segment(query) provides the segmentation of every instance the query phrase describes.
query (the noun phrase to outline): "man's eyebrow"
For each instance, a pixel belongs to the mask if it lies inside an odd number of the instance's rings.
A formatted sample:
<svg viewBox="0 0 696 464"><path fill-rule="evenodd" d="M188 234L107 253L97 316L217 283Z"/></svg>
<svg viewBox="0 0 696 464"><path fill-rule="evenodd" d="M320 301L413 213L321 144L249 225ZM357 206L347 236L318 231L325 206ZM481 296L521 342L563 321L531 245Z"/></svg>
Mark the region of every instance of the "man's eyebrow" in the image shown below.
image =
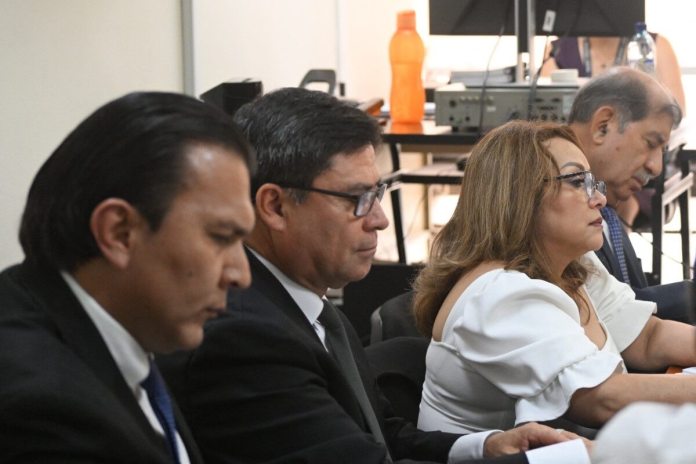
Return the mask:
<svg viewBox="0 0 696 464"><path fill-rule="evenodd" d="M351 185L347 187L346 188L347 191L367 191L375 188L382 182L380 178L379 180L374 183L358 183Z"/></svg>
<svg viewBox="0 0 696 464"><path fill-rule="evenodd" d="M247 235L251 232L251 229L245 228L240 226L235 222L227 220L218 220L220 221L215 221L212 225L213 228L219 228L226 229L232 232L236 235L242 236Z"/></svg>
<svg viewBox="0 0 696 464"><path fill-rule="evenodd" d="M656 139L654 140L660 144L662 144L666 143L667 139L660 133L656 131L652 131L648 132L647 136Z"/></svg>

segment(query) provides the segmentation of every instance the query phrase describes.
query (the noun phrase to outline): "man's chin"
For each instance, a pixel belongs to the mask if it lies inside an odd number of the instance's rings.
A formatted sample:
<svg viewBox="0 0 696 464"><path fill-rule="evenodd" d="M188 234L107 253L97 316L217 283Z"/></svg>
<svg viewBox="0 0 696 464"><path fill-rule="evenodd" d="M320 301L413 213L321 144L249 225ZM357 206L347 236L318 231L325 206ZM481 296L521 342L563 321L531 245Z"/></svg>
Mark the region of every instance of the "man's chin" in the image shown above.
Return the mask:
<svg viewBox="0 0 696 464"><path fill-rule="evenodd" d="M157 349L152 351L164 354L171 353L177 351L188 351L196 348L203 342L204 334L202 326L199 324L190 324L189 326L181 328L179 332L160 344Z"/></svg>
<svg viewBox="0 0 696 464"><path fill-rule="evenodd" d="M633 195L641 190L639 187L636 191L629 187L617 192L608 192L606 196L607 198L607 206L615 206L619 203L627 202Z"/></svg>
<svg viewBox="0 0 696 464"><path fill-rule="evenodd" d="M349 277L349 282L356 282L361 280L366 277L370 270L372 265L372 259L367 265L360 266L355 268Z"/></svg>

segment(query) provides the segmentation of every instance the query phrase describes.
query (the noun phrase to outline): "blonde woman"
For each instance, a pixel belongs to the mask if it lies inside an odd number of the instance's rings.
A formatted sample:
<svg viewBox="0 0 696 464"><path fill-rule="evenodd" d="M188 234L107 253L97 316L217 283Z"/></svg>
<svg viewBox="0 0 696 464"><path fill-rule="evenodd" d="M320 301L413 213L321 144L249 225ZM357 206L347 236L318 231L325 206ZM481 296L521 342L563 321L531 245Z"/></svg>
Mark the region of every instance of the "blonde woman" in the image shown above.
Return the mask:
<svg viewBox="0 0 696 464"><path fill-rule="evenodd" d="M418 424L421 429L466 432L505 428L531 421L546 421L562 417L589 426L600 426L626 405L640 399L678 403L696 400L696 379L672 375L628 374L626 368L658 370L670 365L696 365L696 339L693 326L654 318L655 303L636 300L630 288L611 277L591 251L602 246L602 220L599 209L606 204L604 183L595 179L573 133L565 127L513 121L492 131L475 147L464 175L461 195L453 217L436 238L429 263L416 280L415 315L420 329L432 337L426 360L427 368Z"/></svg>

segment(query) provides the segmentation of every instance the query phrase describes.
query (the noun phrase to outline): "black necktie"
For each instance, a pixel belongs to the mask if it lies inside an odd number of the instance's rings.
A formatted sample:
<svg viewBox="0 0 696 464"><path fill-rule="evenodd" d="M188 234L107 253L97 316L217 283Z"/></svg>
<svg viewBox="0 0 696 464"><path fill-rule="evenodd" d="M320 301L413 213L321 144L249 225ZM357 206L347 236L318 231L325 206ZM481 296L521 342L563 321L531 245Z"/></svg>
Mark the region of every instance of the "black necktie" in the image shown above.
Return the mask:
<svg viewBox="0 0 696 464"><path fill-rule="evenodd" d="M366 393L351 350L345 329L336 309L328 300L324 300L324 306L321 314L318 319L324 327L327 345L331 354L335 358L348 381L357 398L367 425L375 440L386 447L386 443L373 408ZM387 448L387 455L386 462L391 462Z"/></svg>
<svg viewBox="0 0 696 464"><path fill-rule="evenodd" d="M619 217L614 209L610 207L604 207L601 210L602 217L606 220L609 232L610 239L613 249L615 255L619 264L620 272L623 282L630 284L630 282L623 245L622 228Z"/></svg>
<svg viewBox="0 0 696 464"><path fill-rule="evenodd" d="M142 388L146 391L151 405L164 431L170 452L173 458L173 462L179 463L178 449L176 438L176 426L171 402L170 398L156 364L150 361L150 371L146 379L141 382Z"/></svg>

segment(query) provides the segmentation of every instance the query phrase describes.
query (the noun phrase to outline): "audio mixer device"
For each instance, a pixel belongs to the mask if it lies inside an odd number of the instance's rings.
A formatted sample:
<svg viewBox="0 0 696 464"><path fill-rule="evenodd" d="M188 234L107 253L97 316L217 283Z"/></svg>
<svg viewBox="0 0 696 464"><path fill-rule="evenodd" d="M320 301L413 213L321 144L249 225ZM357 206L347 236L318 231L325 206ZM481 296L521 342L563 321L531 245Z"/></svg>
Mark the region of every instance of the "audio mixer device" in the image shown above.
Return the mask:
<svg viewBox="0 0 696 464"><path fill-rule="evenodd" d="M578 90L578 85L539 85L532 87L528 84L500 84L483 87L465 86L459 82L435 89L435 115L436 125L443 126L449 125L455 130L463 132L484 132L515 119L539 120L566 123L573 101ZM483 118L480 117L483 109Z"/></svg>

